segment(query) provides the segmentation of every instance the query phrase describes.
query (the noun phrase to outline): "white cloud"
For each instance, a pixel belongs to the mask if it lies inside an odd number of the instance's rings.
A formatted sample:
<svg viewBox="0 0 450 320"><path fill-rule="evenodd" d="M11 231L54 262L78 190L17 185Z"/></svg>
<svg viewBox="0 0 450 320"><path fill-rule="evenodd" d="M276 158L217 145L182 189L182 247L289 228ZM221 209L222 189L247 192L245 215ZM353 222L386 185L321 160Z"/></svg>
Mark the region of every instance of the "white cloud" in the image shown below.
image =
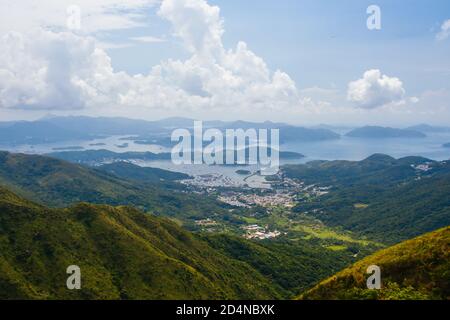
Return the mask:
<svg viewBox="0 0 450 320"><path fill-rule="evenodd" d="M403 83L397 77L389 77L385 75L382 75L380 70L373 69L365 72L363 78L349 83L347 94L347 99L357 105L358 107L366 109L374 109L376 108L394 104L396 105L405 103L405 90L403 87Z"/></svg>
<svg viewBox="0 0 450 320"><path fill-rule="evenodd" d="M421 102L419 101L421 100L417 97L413 97L409 98L409 101L414 104Z"/></svg>
<svg viewBox="0 0 450 320"><path fill-rule="evenodd" d="M222 36L224 32L223 21L220 15L220 11L219 7L210 5L204 0L164 0L158 12L160 16L172 23L174 30L174 34L182 39L187 47L192 53L199 54L207 54L214 50L222 49Z"/></svg>
<svg viewBox="0 0 450 320"><path fill-rule="evenodd" d="M75 1L71 0L2 0L0 14L0 35L12 31L25 32L32 29L41 28L49 28L55 30L67 29L67 20L68 16L67 9L72 5L77 5L81 10L81 27L80 32L84 34L128 28L146 25L145 16L145 11L160 1L156 0L79 0Z"/></svg>
<svg viewBox="0 0 450 320"><path fill-rule="evenodd" d="M442 25L441 24L441 29L439 33L436 36L437 39L440 40L444 40L450 37L450 19L444 21Z"/></svg>
<svg viewBox="0 0 450 320"><path fill-rule="evenodd" d="M244 42L239 42L234 50L226 50L222 44L223 24L218 7L209 5L205 0L163 0L158 15L172 23L175 35L181 39L191 53L191 57L185 61L169 60L154 66L148 74L132 76L124 72L115 72L111 65L111 59L99 46L99 42L88 36L66 32L44 31L9 33L0 40L3 49L0 53L0 105L7 108L49 109L106 108L163 108L167 110L204 110L221 109L238 111L243 108L254 112L259 109L278 110L296 109L304 105L310 106L312 102L308 99L300 97L294 82L286 73L278 70L271 72L262 58L250 51ZM132 0L132 8L139 8L150 1ZM112 4L113 0L96 1Z"/></svg>
<svg viewBox="0 0 450 320"><path fill-rule="evenodd" d="M92 57L87 54L95 51L94 42L77 37L69 33L57 33L41 31L27 36L20 33L10 33L2 37L0 41L1 46L0 57L0 104L5 107L60 108L64 109L79 108L85 105L80 88L74 85L74 80L85 72Z"/></svg>
<svg viewBox="0 0 450 320"><path fill-rule="evenodd" d="M143 36L139 37L131 37L130 39L134 41L145 43L158 43L165 42L166 40L161 38L150 36Z"/></svg>
<svg viewBox="0 0 450 320"><path fill-rule="evenodd" d="M101 41L97 41L96 44L97 47L101 49L108 50L117 49L121 49L133 47L135 46L135 43L129 42L115 42Z"/></svg>

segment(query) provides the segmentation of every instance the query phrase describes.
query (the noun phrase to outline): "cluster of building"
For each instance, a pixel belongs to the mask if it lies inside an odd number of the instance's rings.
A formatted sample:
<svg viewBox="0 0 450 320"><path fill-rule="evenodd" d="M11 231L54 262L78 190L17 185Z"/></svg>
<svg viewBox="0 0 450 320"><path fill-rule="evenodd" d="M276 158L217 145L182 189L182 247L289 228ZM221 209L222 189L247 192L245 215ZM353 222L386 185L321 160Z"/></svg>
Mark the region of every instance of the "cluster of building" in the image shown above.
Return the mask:
<svg viewBox="0 0 450 320"><path fill-rule="evenodd" d="M257 205L263 207L284 206L282 207L292 208L294 205L293 198L294 200L294 195L289 193L282 193L276 192L278 193L271 193L262 195L254 194L250 194L242 195L240 198L242 201L250 205Z"/></svg>
<svg viewBox="0 0 450 320"><path fill-rule="evenodd" d="M234 194L232 195L222 195L218 197L218 200L229 205L236 207L250 208L250 205L249 205L245 203L240 200L241 195L239 194Z"/></svg>
<svg viewBox="0 0 450 320"><path fill-rule="evenodd" d="M185 184L198 187L206 188L229 187L241 187L241 182L234 180L229 177L222 174L210 173L212 174L195 175L193 179L181 181Z"/></svg>
<svg viewBox="0 0 450 320"><path fill-rule="evenodd" d="M263 240L268 239L275 238L281 235L281 232L277 231L278 230L272 231L268 231L267 228L262 227L255 224L256 225L251 225L243 227L243 228L246 232L247 233L243 236L247 239L254 239Z"/></svg>
<svg viewBox="0 0 450 320"><path fill-rule="evenodd" d="M295 195L290 193L281 193L283 192L257 194L251 193L247 194L235 193L229 193L229 191L226 195L222 195L217 199L223 202L236 207L243 207L248 208L253 206L270 207L279 206L283 206L291 209L294 205L294 199Z"/></svg>
<svg viewBox="0 0 450 320"><path fill-rule="evenodd" d="M413 164L410 166L416 170L426 172L432 169L431 165L432 164L427 162L427 163L417 165L413 165Z"/></svg>
<svg viewBox="0 0 450 320"><path fill-rule="evenodd" d="M216 226L217 224L217 222L209 218L206 219L200 220L199 220L195 222L196 225L204 227L209 227Z"/></svg>

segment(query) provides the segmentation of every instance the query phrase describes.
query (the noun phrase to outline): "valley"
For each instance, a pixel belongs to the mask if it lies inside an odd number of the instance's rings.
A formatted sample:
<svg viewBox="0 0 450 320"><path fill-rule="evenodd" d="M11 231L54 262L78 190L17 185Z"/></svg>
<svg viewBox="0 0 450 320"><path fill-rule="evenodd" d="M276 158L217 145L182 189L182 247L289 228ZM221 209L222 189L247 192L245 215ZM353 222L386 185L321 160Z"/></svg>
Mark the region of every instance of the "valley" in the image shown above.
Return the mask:
<svg viewBox="0 0 450 320"><path fill-rule="evenodd" d="M140 309L149 318L235 319L260 318L289 319L293 314L336 317L341 306L344 318L352 314L361 317L348 302L327 304L316 300L434 300L450 302L450 1L331 1L119 0L67 1L5 0L1 2L0 55L0 303L11 306L11 314L24 311L40 313L36 300L51 304L51 313L87 316L86 305L95 305L126 317ZM392 304L364 304L365 311L390 316ZM424 307L397 303L404 317Z"/></svg>
<svg viewBox="0 0 450 320"><path fill-rule="evenodd" d="M5 274L0 280L0 288L10 296L39 298L90 299L106 298L137 299L219 298L224 299L290 299L305 293L323 280L363 259L401 242L450 225L450 161L414 156L396 158L383 154L374 154L361 160L311 160L303 157L282 159L279 173L269 176L261 175L256 165L175 165L170 160L170 153L159 150L133 149L134 143L120 135L109 142L98 137L83 144L72 143L52 148L46 155L0 152L0 178L3 219L0 228L3 254L0 265ZM55 250L71 257L79 257L78 247L90 255L81 262L88 270L89 290L81 295L68 295L52 287L58 279L28 270L25 263L50 264ZM77 244L75 249L60 248L57 242L66 241L56 230L55 223L61 228L71 230L70 239L86 239L88 247ZM172 272L163 272L152 256L156 251L161 261L174 261ZM389 294L406 291L411 297L420 295L415 289L404 289L404 283L395 283ZM147 265L137 263L140 250L148 253ZM38 233L39 240L30 256L29 241ZM109 255L131 259L131 264L124 264L122 260L108 260ZM174 280L166 285L155 280L161 272L161 280L170 277ZM170 242L170 246L153 247L163 239ZM321 144L336 143L334 139L307 143ZM16 243L17 232L23 232L23 242ZM118 249L107 246L106 239L119 245ZM138 242L122 243L130 235ZM218 260L230 265L230 274ZM100 277L101 285L93 283L95 275ZM32 280L26 280L23 275L32 272ZM243 288L244 283L254 282L253 286ZM205 255L191 251L198 247ZM112 265L104 265L98 261L111 261ZM143 287L133 281L143 281ZM41 286L44 277L47 287Z"/></svg>

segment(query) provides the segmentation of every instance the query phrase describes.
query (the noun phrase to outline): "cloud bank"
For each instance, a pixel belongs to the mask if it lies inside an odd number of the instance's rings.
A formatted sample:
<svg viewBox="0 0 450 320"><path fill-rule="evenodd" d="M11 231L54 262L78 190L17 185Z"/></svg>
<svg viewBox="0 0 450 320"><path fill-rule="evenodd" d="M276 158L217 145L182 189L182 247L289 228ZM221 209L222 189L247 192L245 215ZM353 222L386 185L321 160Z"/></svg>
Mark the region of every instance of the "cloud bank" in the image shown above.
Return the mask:
<svg viewBox="0 0 450 320"><path fill-rule="evenodd" d="M263 60L250 50L245 42L239 42L235 49L225 49L222 42L224 24L218 7L209 5L205 0L163 0L158 11L159 16L171 23L174 35L181 40L192 56L186 60L167 60L153 67L148 74L131 75L113 70L110 57L101 49L97 40L92 35L53 30L54 28L33 28L31 32L7 32L0 40L0 100L0 106L6 108L35 109L78 109L102 107L116 108L161 108L181 110L219 109L236 110L240 108L283 110L297 107L307 102L300 98L294 82L287 74L279 70L271 72ZM86 1L83 6L107 20L107 6L120 10L118 0ZM111 24L109 28L126 27L137 23L139 16L125 16L127 22ZM137 12L154 1L132 0L128 5ZM91 26L88 31L102 29ZM50 18L49 23L59 24Z"/></svg>

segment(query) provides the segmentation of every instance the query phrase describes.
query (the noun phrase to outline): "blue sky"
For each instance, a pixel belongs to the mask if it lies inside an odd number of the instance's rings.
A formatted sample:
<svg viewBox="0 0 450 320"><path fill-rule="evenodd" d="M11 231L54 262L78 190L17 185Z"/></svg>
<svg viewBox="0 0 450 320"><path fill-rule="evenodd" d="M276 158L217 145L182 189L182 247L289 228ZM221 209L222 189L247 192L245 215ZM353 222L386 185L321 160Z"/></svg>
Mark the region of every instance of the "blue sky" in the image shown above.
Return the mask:
<svg viewBox="0 0 450 320"><path fill-rule="evenodd" d="M61 1L57 5L48 0L40 2L38 13L25 13L28 7L6 0L9 6L7 18L14 22L4 24L0 31L4 38L10 32L20 32L23 42L34 48L42 45L64 47L61 56L32 49L24 61L36 69L30 72L43 83L40 88L52 89L47 92L36 91L32 94L24 88L12 85L11 76L2 82L0 71L0 117L15 117L48 113L81 113L101 115L107 113L133 117L202 115L211 118L226 118L233 114L239 117L257 120L272 119L283 120L296 118L300 122L366 122L408 124L423 121L450 125L450 21L450 2L442 0L429 1L421 0L370 1L358 0L329 1L321 0L247 0L130 0L77 0L82 13L80 30L66 30L61 14L72 1ZM367 30L368 5L377 5L381 10L381 30ZM42 70L50 70L54 64L76 66L64 71L51 72L53 76L43 75ZM35 28L49 30L46 35L26 37ZM86 41L94 41L96 47L105 53L101 55ZM39 68L27 62L31 60L42 63ZM25 62L13 61L16 67ZM37 1L23 0L29 4ZM6 70L13 75L15 70ZM36 20L34 25L27 23Z"/></svg>
<svg viewBox="0 0 450 320"><path fill-rule="evenodd" d="M450 41L436 41L436 37L441 25L450 15L450 2L443 0L426 1L422 0L371 1L357 0L334 1L330 0L285 0L281 1L265 0L251 0L247 1L235 0L211 0L209 3L220 7L225 23L224 45L231 49L239 40L244 40L252 50L264 59L271 68L287 71L300 87L319 87L345 86L349 80L360 76L362 72L369 68L378 68L399 76L403 80L408 78L408 87L418 93L431 85L437 88L450 86ZM138 47L109 50L115 68L134 73L145 73L152 66L167 58L186 58L190 55L174 40L169 42L145 44ZM148 15L153 19L150 27L139 30L128 30L116 41L126 41L126 36L133 34L163 36L170 38L171 25L152 12ZM382 15L382 29L378 31L369 31L366 26L367 17L366 10L371 3L380 6ZM417 81L418 76L425 81Z"/></svg>

